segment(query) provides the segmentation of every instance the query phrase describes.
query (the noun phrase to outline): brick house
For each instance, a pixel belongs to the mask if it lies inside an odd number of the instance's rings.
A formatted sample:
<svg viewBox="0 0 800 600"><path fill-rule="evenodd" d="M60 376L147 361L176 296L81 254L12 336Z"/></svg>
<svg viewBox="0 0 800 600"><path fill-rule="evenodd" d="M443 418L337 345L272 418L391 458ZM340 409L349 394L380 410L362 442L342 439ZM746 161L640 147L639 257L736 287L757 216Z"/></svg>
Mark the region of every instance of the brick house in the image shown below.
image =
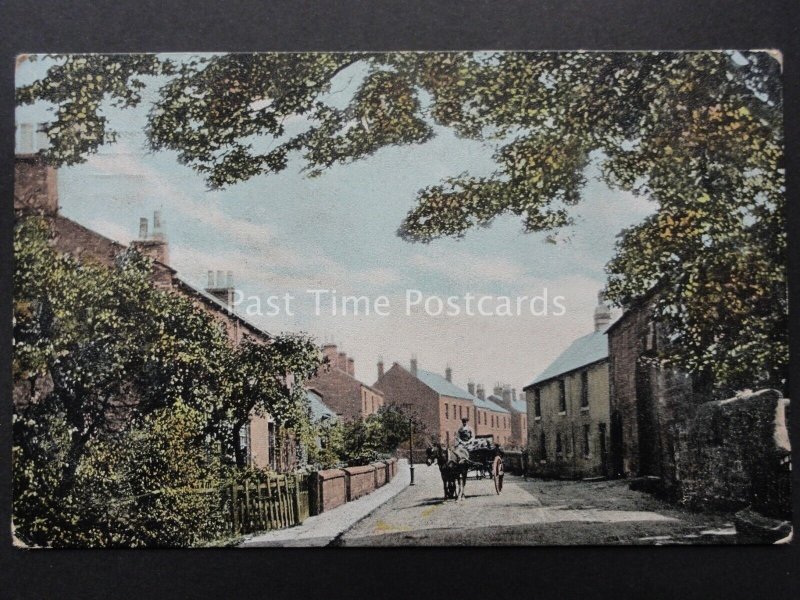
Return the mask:
<svg viewBox="0 0 800 600"><path fill-rule="evenodd" d="M609 351L605 330L611 319L610 310L600 297L595 313L595 331L577 339L525 388L528 410L528 446L531 456L530 471L536 475L575 478L610 475L609 427L610 419L609 374Z"/></svg>
<svg viewBox="0 0 800 600"><path fill-rule="evenodd" d="M307 382L308 387L319 393L324 399L325 404L338 416L344 421L352 421L377 413L385 403L384 393L380 389L367 385L355 378L354 366L354 359L343 352L339 352L336 344L326 344L322 350L329 363L320 368L317 374Z"/></svg>
<svg viewBox="0 0 800 600"><path fill-rule="evenodd" d="M71 256L81 262L98 264L112 269L118 255L126 249L125 245L110 239L59 214L58 203L57 170L45 164L36 154L21 155L17 154L15 164L14 209L17 216L37 214L46 219L53 233L53 246L57 251ZM211 284L207 290L199 289L181 278L167 263L169 255L168 243L161 227L160 213L155 212L152 236L148 232L147 218L140 219L138 240L131 241L131 246L153 259L153 284L162 289L185 296L219 322L224 329L231 344L236 345L247 337L262 343L269 343L270 335L235 312L228 298L220 296L220 290ZM273 419L267 416L254 415L239 434L239 443L246 449L247 463L262 468L270 468L284 472L297 467L297 450L295 440L279 431ZM232 284L226 288L232 298Z"/></svg>
<svg viewBox="0 0 800 600"><path fill-rule="evenodd" d="M373 386L385 393L387 403L399 406L411 411L426 425L428 435L432 441L437 441L449 445L453 443L462 418L467 418L476 435L492 434L498 443L510 434L510 422L507 431L502 426L501 415L505 415L508 423L508 411L459 387L452 382L452 369L447 368L444 376L418 368L416 359L411 359L409 370L395 362L389 370L384 373L382 361L378 363L378 379Z"/></svg>
<svg viewBox="0 0 800 600"><path fill-rule="evenodd" d="M510 417L510 435L507 444L511 447L522 447L526 445L527 441L527 404L524 398L517 398L517 390L506 385L504 386L495 386L493 393L489 398L494 403L508 410Z"/></svg>
<svg viewBox="0 0 800 600"><path fill-rule="evenodd" d="M508 445L510 441L512 424L510 411L499 403L491 396L487 397L482 383L475 386L471 382L468 386L468 390L472 394L474 389L475 414L476 418L473 427L477 435L492 435L495 442L502 445Z"/></svg>

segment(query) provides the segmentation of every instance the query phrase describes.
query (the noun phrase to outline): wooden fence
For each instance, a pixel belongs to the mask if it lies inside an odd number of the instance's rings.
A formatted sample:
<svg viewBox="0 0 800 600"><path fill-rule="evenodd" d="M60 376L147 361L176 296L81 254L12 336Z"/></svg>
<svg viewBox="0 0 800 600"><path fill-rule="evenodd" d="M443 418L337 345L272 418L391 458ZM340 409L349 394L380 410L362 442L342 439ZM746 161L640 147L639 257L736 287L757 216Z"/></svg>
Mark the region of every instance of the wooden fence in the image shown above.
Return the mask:
<svg viewBox="0 0 800 600"><path fill-rule="evenodd" d="M228 495L230 510L230 525L234 534L243 534L288 527L301 524L309 515L309 477L302 475L277 475L256 483L247 483L228 486Z"/></svg>

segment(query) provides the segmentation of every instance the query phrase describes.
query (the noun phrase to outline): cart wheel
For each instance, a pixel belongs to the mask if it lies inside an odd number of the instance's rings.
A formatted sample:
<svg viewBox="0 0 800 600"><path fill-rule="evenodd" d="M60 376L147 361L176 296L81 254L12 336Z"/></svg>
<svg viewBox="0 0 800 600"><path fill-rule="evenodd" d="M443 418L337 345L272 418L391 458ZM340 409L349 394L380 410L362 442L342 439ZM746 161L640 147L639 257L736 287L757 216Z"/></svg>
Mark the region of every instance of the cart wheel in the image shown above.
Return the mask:
<svg viewBox="0 0 800 600"><path fill-rule="evenodd" d="M502 462L499 461L495 463L493 471L493 478L496 492L499 496L503 486L503 479L504 473L503 469Z"/></svg>

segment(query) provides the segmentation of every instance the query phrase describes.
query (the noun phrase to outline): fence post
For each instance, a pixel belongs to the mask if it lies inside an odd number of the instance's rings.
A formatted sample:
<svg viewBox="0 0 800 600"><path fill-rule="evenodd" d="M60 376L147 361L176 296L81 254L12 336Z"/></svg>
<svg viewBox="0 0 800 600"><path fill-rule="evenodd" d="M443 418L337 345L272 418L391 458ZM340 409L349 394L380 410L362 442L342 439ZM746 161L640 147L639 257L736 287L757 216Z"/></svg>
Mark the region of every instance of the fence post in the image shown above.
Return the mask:
<svg viewBox="0 0 800 600"><path fill-rule="evenodd" d="M238 506L238 498L237 494L236 483L234 482L231 486L231 506L232 514L233 532L235 536L239 531Z"/></svg>

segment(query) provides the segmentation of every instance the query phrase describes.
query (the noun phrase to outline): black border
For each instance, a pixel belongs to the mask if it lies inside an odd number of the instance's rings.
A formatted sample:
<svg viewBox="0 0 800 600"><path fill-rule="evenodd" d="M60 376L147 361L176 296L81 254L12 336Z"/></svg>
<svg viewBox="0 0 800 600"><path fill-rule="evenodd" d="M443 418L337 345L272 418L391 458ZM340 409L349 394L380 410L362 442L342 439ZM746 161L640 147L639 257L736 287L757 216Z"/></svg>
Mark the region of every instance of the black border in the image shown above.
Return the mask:
<svg viewBox="0 0 800 600"><path fill-rule="evenodd" d="M322 550L276 549L164 551L19 551L10 545L10 345L14 55L21 52L260 50L582 49L602 50L748 48L778 48L784 52L790 251L790 298L793 318L797 313L800 284L798 269L800 123L797 110L800 84L800 25L796 0L410 0L390 2L383 0L223 0L125 0L109 1L5 0L0 4L0 152L3 167L0 171L0 324L0 383L3 393L0 408L0 598L61 598L230 597L251 596L322 598L462 596L468 598L615 597L783 598L800 597L796 570L799 542L790 548L752 547L565 548L346 549ZM791 318L791 365L799 373L800 320ZM796 449L798 417L796 410L791 425ZM791 396L800 389L795 377Z"/></svg>

